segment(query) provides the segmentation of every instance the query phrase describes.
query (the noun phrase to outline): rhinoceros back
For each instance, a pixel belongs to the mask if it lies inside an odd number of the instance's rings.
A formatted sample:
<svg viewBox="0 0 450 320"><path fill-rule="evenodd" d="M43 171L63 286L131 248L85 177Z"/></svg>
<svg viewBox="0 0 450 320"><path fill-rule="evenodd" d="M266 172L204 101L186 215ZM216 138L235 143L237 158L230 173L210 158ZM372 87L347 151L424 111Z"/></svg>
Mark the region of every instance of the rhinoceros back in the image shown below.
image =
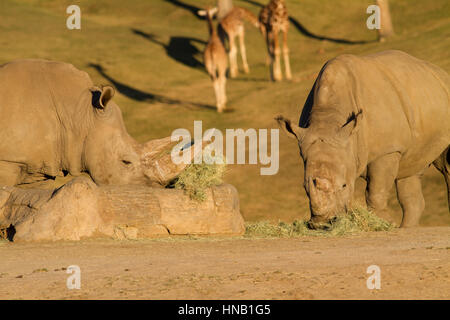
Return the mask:
<svg viewBox="0 0 450 320"><path fill-rule="evenodd" d="M367 69L372 67L371 76L360 79L366 86L362 92L360 99L370 123L367 137L373 157L377 157L380 152L388 153L392 151L397 151L401 153L402 157L399 168L399 177L406 177L424 169L441 154L450 143L450 97L449 92L450 86L449 75L443 70L432 64L399 51L389 51L367 56L362 64ZM376 144L385 149L377 150ZM370 95L371 90L375 95Z"/></svg>
<svg viewBox="0 0 450 320"><path fill-rule="evenodd" d="M87 73L78 70L69 64L42 60L19 60L0 66L0 161L5 161L22 164L28 173L40 173L53 176L58 175L64 166L79 166L79 164L69 162L73 161L68 149L80 149L73 137L79 135L82 128L88 125L90 111L88 102L89 94L88 89L93 85Z"/></svg>

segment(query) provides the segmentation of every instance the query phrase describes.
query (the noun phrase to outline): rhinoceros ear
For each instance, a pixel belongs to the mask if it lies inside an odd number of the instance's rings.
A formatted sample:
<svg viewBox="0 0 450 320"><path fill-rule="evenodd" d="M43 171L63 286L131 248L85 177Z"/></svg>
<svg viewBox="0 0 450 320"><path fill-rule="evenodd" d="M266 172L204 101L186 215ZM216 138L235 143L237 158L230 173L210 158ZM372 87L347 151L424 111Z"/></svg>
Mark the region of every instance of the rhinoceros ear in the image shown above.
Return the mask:
<svg viewBox="0 0 450 320"><path fill-rule="evenodd" d="M92 93L92 102L93 106L99 109L105 109L110 100L112 99L115 94L115 91L113 87L106 85L105 85L100 88L96 86L89 88Z"/></svg>
<svg viewBox="0 0 450 320"><path fill-rule="evenodd" d="M341 128L338 133L339 137L345 139L356 133L360 129L363 116L362 110L356 114L353 112L350 116L347 121Z"/></svg>
<svg viewBox="0 0 450 320"><path fill-rule="evenodd" d="M288 136L297 140L300 141L302 140L305 134L307 129L299 127L299 126L292 124L291 120L285 118L281 115L280 115L275 118L281 128L286 132Z"/></svg>

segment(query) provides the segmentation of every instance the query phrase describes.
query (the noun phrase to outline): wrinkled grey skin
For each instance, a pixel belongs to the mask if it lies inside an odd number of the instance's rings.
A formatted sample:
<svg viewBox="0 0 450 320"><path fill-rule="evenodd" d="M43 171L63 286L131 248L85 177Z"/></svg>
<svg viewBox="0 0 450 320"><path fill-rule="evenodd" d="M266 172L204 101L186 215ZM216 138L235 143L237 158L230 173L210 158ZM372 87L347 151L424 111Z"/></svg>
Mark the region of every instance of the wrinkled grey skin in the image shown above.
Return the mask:
<svg viewBox="0 0 450 320"><path fill-rule="evenodd" d="M179 169L163 163L154 163L152 157L170 144L170 139L153 140L145 144L138 144L126 131L119 107L112 100L115 91L111 86L98 87L94 86L87 73L77 70L70 64L40 60L20 60L0 66L0 185L17 185L37 182L49 179L69 173L75 177L86 171L97 184L157 184L164 185Z"/></svg>
<svg viewBox="0 0 450 320"><path fill-rule="evenodd" d="M304 106L298 126L281 116L276 119L289 135L297 140L304 163L304 186L310 201L312 226L319 226L347 210L352 204L356 178L361 177L367 180L366 200L369 207L382 217L387 218L387 201L391 187L396 184L398 198L403 210L402 228L417 226L425 205L421 187L421 177L425 169L433 163L443 175L447 184L450 204L450 97L449 93L450 83L448 74L440 68L399 51L387 51L363 57L342 55L326 63L319 74Z"/></svg>

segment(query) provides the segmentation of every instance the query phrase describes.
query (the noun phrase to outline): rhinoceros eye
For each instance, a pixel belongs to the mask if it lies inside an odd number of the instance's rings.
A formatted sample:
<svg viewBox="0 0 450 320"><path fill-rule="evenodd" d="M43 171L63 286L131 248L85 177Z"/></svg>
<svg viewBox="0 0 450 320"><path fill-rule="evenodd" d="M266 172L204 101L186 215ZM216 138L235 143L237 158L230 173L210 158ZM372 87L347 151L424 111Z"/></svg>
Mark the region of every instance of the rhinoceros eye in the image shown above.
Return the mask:
<svg viewBox="0 0 450 320"><path fill-rule="evenodd" d="M132 162L127 160L122 160L122 163L126 165L127 165L127 166L132 164Z"/></svg>
<svg viewBox="0 0 450 320"><path fill-rule="evenodd" d="M347 184L343 184L342 187L343 189L347 187Z"/></svg>

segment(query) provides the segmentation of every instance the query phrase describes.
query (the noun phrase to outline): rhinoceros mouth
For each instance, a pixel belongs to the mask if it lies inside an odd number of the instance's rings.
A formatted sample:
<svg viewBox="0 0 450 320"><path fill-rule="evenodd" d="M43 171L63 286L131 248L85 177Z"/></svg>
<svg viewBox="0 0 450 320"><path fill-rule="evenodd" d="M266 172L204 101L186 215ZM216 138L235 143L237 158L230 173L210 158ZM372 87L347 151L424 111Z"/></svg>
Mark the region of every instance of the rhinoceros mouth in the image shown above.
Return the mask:
<svg viewBox="0 0 450 320"><path fill-rule="evenodd" d="M334 221L335 222L337 218L337 217L328 218L320 216L313 216L308 223L308 227L311 229L318 230L322 230L326 231L331 229Z"/></svg>

